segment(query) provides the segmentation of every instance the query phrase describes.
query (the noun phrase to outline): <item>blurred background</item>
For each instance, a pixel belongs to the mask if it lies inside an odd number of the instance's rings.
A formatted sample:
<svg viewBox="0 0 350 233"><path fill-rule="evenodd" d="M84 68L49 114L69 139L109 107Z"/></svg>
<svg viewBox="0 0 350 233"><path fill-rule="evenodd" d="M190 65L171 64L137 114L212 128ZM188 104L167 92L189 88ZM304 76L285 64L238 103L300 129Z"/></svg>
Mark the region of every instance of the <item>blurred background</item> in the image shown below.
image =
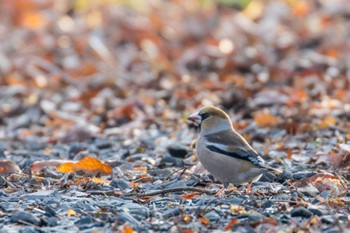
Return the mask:
<svg viewBox="0 0 350 233"><path fill-rule="evenodd" d="M258 129L276 136L276 140L292 135L312 135L311 140L304 136L302 140L313 141L318 137L334 137L336 141L345 142L350 139L349 121L350 117L350 6L346 0L316 0L312 1L284 0L200 0L196 1L176 0L102 0L98 1L88 0L1 0L0 8L0 140L36 140L53 143L84 139L96 135L125 135L132 137L150 136L161 133L170 137L185 127L187 115L204 104L213 104L221 107L229 112L236 128L244 133L247 138L264 142L264 136L250 135L249 130ZM338 134L326 129L337 129Z"/></svg>

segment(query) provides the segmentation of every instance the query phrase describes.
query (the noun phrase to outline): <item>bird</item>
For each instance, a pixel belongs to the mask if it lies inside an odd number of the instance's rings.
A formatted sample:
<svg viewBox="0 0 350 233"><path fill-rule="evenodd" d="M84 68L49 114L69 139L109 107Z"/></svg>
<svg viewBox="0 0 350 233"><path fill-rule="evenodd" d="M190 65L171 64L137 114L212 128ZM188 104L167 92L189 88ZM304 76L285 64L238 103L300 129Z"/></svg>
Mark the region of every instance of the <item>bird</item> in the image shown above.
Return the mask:
<svg viewBox="0 0 350 233"><path fill-rule="evenodd" d="M195 150L201 164L208 172L212 174L214 178L221 182L224 186L215 195L219 197L222 197L225 190L229 184L237 185L248 184L247 188L247 192L250 193L251 183L258 181L265 172L272 171L279 174L281 171L266 164L260 156L248 143L233 127L229 116L223 110L211 105L203 107L198 111L190 115L187 119L199 126L199 136L196 142Z"/></svg>

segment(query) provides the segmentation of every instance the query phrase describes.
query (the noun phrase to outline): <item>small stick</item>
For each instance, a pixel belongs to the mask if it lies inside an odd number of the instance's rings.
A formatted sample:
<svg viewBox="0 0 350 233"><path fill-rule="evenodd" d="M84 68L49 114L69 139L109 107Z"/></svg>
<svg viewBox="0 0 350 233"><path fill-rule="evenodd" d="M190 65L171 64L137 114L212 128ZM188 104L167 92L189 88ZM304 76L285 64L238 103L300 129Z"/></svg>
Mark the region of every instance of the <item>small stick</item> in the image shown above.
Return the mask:
<svg viewBox="0 0 350 233"><path fill-rule="evenodd" d="M160 194L164 194L168 193L186 191L199 192L211 195L216 193L215 192L215 191L203 189L202 188L190 187L179 187L177 188L172 188L155 191L146 193L136 194L135 195L136 197L140 197L153 196ZM131 196L135 194L133 193L126 193L128 194L124 194L124 196Z"/></svg>

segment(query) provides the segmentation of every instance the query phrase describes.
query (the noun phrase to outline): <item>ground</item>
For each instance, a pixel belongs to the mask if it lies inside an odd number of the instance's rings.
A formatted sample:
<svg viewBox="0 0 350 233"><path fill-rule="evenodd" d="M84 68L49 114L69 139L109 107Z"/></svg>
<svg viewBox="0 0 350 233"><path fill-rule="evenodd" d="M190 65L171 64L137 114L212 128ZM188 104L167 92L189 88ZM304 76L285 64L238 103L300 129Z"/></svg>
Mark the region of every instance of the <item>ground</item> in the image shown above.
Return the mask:
<svg viewBox="0 0 350 233"><path fill-rule="evenodd" d="M159 232L209 232L215 230L239 232L344 232L350 229L350 174L350 65L350 6L346 0L326 1L253 0L183 1L131 1L111 0L105 1L3 0L0 4L0 222L1 232ZM284 171L280 174L267 173L252 186L252 192L247 195L245 186L230 186L222 199L213 195L222 186L199 165L193 147L199 130L187 121L189 114L207 103L217 106L228 112L234 127L262 156L268 164Z"/></svg>

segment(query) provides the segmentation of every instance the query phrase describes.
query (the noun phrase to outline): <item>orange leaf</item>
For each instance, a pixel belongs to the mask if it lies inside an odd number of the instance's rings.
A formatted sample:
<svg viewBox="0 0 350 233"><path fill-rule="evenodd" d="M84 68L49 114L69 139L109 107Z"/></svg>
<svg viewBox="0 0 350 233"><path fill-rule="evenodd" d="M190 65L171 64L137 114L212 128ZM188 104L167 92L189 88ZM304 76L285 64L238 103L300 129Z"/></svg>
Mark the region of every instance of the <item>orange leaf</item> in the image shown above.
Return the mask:
<svg viewBox="0 0 350 233"><path fill-rule="evenodd" d="M75 171L74 167L74 163L70 162L69 162L62 164L56 167L58 168L55 168L59 171L64 173L73 172Z"/></svg>
<svg viewBox="0 0 350 233"><path fill-rule="evenodd" d="M97 178L95 177L90 180L95 183L104 184L108 183L105 179L101 178Z"/></svg>
<svg viewBox="0 0 350 233"><path fill-rule="evenodd" d="M237 218L233 218L225 227L225 231L227 231L231 230L234 225L238 223L238 219Z"/></svg>
<svg viewBox="0 0 350 233"><path fill-rule="evenodd" d="M75 210L71 209L68 209L67 214L68 217L72 216L76 216L77 215Z"/></svg>
<svg viewBox="0 0 350 233"><path fill-rule="evenodd" d="M34 11L29 11L31 12L26 12L22 15L21 22L22 26L23 26L31 30L38 30L43 28L46 24L47 19L46 18L44 15Z"/></svg>
<svg viewBox="0 0 350 233"><path fill-rule="evenodd" d="M202 224L207 225L211 224L210 223L210 222L207 218L201 217L203 218L199 218L199 220Z"/></svg>
<svg viewBox="0 0 350 233"><path fill-rule="evenodd" d="M75 182L75 185L80 185L85 183L90 180L88 177L83 177L85 178L80 179Z"/></svg>
<svg viewBox="0 0 350 233"><path fill-rule="evenodd" d="M131 187L136 188L139 186L139 183L136 183L132 181L131 180L130 185Z"/></svg>
<svg viewBox="0 0 350 233"><path fill-rule="evenodd" d="M195 195L196 197L197 193L187 193L189 194L185 194L181 195L181 198L188 199L192 199Z"/></svg>
<svg viewBox="0 0 350 233"><path fill-rule="evenodd" d="M94 174L101 173L99 174L106 175L111 174L112 170L112 169L109 165L104 163L97 159L92 157L85 157L77 163L73 165L73 167L75 171L79 171L81 170L89 174Z"/></svg>
<svg viewBox="0 0 350 233"><path fill-rule="evenodd" d="M184 214L183 217L183 219L185 223L189 223L191 221L191 217L187 214Z"/></svg>
<svg viewBox="0 0 350 233"><path fill-rule="evenodd" d="M327 128L335 125L336 124L336 120L331 116L330 115L326 117L320 124L321 127L323 128Z"/></svg>
<svg viewBox="0 0 350 233"><path fill-rule="evenodd" d="M272 127L277 125L279 121L279 118L271 114L266 110L259 112L255 115L254 120L256 124L260 127Z"/></svg>
<svg viewBox="0 0 350 233"><path fill-rule="evenodd" d="M71 172L83 171L88 174L95 175L99 173L102 175L106 175L111 174L112 170L112 168L107 164L106 164L95 158L90 157L86 157L76 163L69 162L59 165L56 169L64 173Z"/></svg>
<svg viewBox="0 0 350 233"><path fill-rule="evenodd" d="M124 227L122 231L120 232L123 233L133 233L134 232L132 228L133 227L131 227L128 225L124 225Z"/></svg>

